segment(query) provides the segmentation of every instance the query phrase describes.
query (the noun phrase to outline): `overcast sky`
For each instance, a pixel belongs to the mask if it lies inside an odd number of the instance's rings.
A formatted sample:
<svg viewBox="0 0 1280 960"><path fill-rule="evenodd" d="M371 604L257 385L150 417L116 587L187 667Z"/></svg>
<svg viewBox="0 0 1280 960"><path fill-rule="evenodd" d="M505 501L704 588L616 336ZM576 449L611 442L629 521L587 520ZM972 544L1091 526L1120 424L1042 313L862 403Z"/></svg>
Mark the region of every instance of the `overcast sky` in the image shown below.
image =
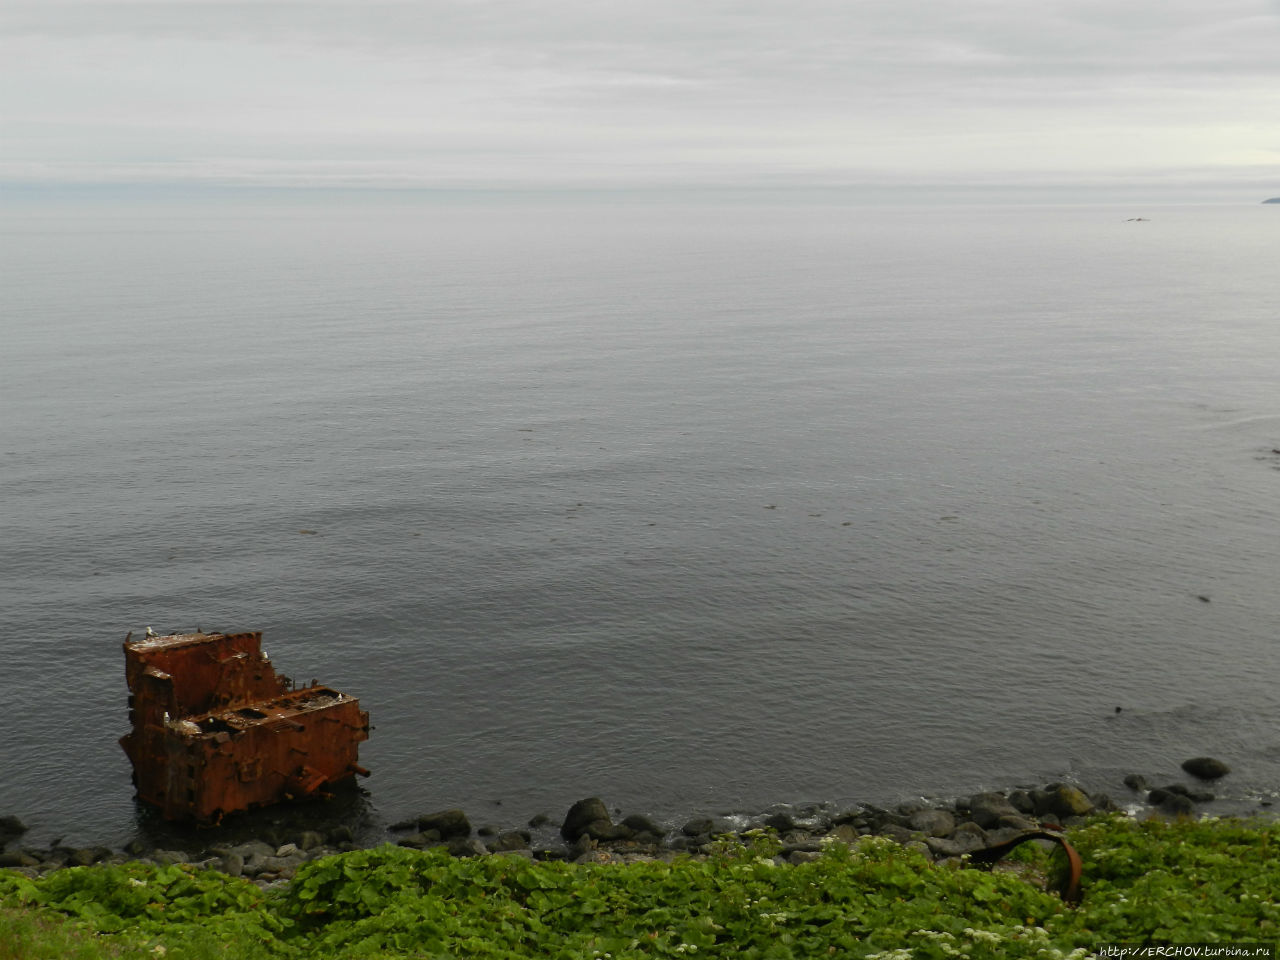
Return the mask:
<svg viewBox="0 0 1280 960"><path fill-rule="evenodd" d="M376 2L16 2L0 0L0 180L12 182L440 186L812 185L862 183L1206 182L1280 186L1280 0L467 0Z"/></svg>

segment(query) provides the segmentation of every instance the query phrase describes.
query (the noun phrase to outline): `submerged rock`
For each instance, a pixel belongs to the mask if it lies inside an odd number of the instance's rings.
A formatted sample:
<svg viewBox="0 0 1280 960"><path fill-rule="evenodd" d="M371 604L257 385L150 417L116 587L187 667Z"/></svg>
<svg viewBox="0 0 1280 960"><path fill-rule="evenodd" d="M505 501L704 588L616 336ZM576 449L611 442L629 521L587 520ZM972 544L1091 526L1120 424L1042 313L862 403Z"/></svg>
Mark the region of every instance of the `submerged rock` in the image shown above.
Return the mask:
<svg viewBox="0 0 1280 960"><path fill-rule="evenodd" d="M0 846L6 843L10 840L22 835L27 831L27 827L18 817L10 815L0 816Z"/></svg>
<svg viewBox="0 0 1280 960"><path fill-rule="evenodd" d="M1230 768L1222 761L1209 757L1197 757L1184 761L1181 765L1182 769L1188 773L1200 779L1209 780L1220 778L1230 772Z"/></svg>
<svg viewBox="0 0 1280 960"><path fill-rule="evenodd" d="M438 831L441 837L447 839L470 836L472 829L471 824L463 810L454 808L427 814L420 815L415 819L418 830L424 832L432 830Z"/></svg>
<svg viewBox="0 0 1280 960"><path fill-rule="evenodd" d="M1185 795L1178 793L1164 792L1156 807L1159 812L1168 816L1176 817L1189 816L1194 812L1194 805L1192 800ZM1153 791L1154 794L1162 791Z"/></svg>

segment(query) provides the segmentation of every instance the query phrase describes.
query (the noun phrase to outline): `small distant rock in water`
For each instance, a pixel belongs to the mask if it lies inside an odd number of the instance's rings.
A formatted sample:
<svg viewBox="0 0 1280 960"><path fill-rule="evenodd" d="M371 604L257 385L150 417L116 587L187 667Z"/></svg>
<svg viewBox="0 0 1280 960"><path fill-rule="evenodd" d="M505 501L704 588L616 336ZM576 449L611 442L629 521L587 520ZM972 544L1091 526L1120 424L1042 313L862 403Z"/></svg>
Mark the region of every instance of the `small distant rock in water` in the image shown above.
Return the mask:
<svg viewBox="0 0 1280 960"><path fill-rule="evenodd" d="M1145 777L1138 774L1129 774L1123 778L1124 785L1134 791L1144 793L1149 790L1148 782Z"/></svg>
<svg viewBox="0 0 1280 960"><path fill-rule="evenodd" d="M1209 596L1201 594L1202 595L1197 595L1197 599L1204 603L1208 603L1212 601Z"/></svg>
<svg viewBox="0 0 1280 960"><path fill-rule="evenodd" d="M1230 768L1222 761L1209 757L1197 757L1185 761L1180 765L1184 771L1200 779L1209 780L1220 778L1230 772Z"/></svg>

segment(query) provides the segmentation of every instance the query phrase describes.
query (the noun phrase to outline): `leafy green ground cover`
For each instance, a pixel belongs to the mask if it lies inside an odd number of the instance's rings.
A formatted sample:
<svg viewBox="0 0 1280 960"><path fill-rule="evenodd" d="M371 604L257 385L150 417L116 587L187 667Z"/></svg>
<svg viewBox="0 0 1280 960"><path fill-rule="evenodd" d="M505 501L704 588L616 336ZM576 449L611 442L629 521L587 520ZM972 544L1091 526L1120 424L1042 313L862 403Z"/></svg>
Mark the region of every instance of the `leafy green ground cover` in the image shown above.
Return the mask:
<svg viewBox="0 0 1280 960"><path fill-rule="evenodd" d="M0 874L0 960L172 958L333 958L542 957L569 960L681 956L787 958L868 957L880 960L1017 957L1078 959L1105 942L1276 942L1280 937L1280 825L1222 820L1167 824L1112 817L1074 830L1070 837L1084 859L1085 893L1081 908L1070 908L1036 882L1053 869L1049 853L1032 849L1012 871L987 872L958 865L932 864L919 854L879 838L848 847L834 843L815 863L775 865L769 838L706 859L581 866L500 856L460 860L443 853L387 846L307 863L286 887L264 892L250 882L179 866L96 866L62 870L35 881L13 873Z"/></svg>

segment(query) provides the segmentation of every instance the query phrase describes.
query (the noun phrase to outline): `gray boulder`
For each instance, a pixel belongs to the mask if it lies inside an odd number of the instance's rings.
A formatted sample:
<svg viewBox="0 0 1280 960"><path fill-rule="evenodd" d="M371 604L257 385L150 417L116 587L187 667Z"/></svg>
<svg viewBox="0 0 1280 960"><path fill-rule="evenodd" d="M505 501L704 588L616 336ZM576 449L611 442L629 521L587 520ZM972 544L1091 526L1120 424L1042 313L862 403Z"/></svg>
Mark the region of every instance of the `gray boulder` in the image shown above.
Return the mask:
<svg viewBox="0 0 1280 960"><path fill-rule="evenodd" d="M984 838L968 833L963 833L948 838L934 837L927 837L924 841L932 855L938 858L957 857L983 848L987 845Z"/></svg>
<svg viewBox="0 0 1280 960"><path fill-rule="evenodd" d="M225 856L227 852L240 855L246 861L255 856L262 857L275 856L277 848L259 840L254 840L230 848L224 853L220 850L213 851Z"/></svg>
<svg viewBox="0 0 1280 960"><path fill-rule="evenodd" d="M640 843L655 844L661 844L666 834L666 828L651 818L643 815L633 814L628 816L623 820L621 825L632 832L632 839Z"/></svg>
<svg viewBox="0 0 1280 960"><path fill-rule="evenodd" d="M239 854L230 852L221 858L219 869L225 874L232 877L240 877L243 875L245 863L244 858Z"/></svg>
<svg viewBox="0 0 1280 960"><path fill-rule="evenodd" d="M596 840L606 842L631 839L635 833L628 827L622 824L614 824L608 819L591 821L584 829L583 834Z"/></svg>
<svg viewBox="0 0 1280 960"><path fill-rule="evenodd" d="M879 835L885 836L901 844L905 844L913 840L918 839L919 834L905 827L900 826L894 823L884 823L878 831Z"/></svg>
<svg viewBox="0 0 1280 960"><path fill-rule="evenodd" d="M711 818L703 817L695 818L687 822L682 826L681 831L685 836L708 836L715 830L715 822Z"/></svg>
<svg viewBox="0 0 1280 960"><path fill-rule="evenodd" d="M1209 802L1215 799L1214 793L1204 791L1195 791L1182 784L1169 784L1152 789L1148 794L1148 802L1155 805L1162 803L1166 797L1172 794L1184 796L1195 803Z"/></svg>
<svg viewBox="0 0 1280 960"><path fill-rule="evenodd" d="M297 842L298 848L305 851L312 851L325 845L325 836L317 831L309 830L303 830L300 835Z"/></svg>
<svg viewBox="0 0 1280 960"><path fill-rule="evenodd" d="M458 858L477 857L486 855L488 851L478 839L470 836L456 836L448 841L448 850L451 855Z"/></svg>
<svg viewBox="0 0 1280 960"><path fill-rule="evenodd" d="M1044 806L1040 814L1050 814L1062 818L1083 816L1094 810L1094 804L1084 792L1073 786L1059 783L1047 786L1044 791Z"/></svg>
<svg viewBox="0 0 1280 960"><path fill-rule="evenodd" d="M986 847L988 843L986 831L975 822L965 822L958 825L955 831L950 839L963 840L968 843L970 837L980 846Z"/></svg>
<svg viewBox="0 0 1280 960"><path fill-rule="evenodd" d="M414 849L426 849L441 844L443 840L438 830L432 830L412 834L399 840L397 845Z"/></svg>
<svg viewBox="0 0 1280 960"><path fill-rule="evenodd" d="M847 844L851 844L856 842L859 836L857 829L849 823L835 825L828 834L843 843Z"/></svg>
<svg viewBox="0 0 1280 960"><path fill-rule="evenodd" d="M270 874L277 877L292 876L300 865L306 860L305 855L300 852L284 856L276 856L263 858L256 871L259 875Z"/></svg>
<svg viewBox="0 0 1280 960"><path fill-rule="evenodd" d="M792 832L799 828L795 820L789 813L783 812L775 812L765 817L762 821L762 825L776 831L780 834Z"/></svg>
<svg viewBox="0 0 1280 960"><path fill-rule="evenodd" d="M973 822L982 828L993 827L997 826L1001 817L1010 816L1018 816L1020 813L1002 793L981 793L970 797L968 802L969 814Z"/></svg>
<svg viewBox="0 0 1280 960"><path fill-rule="evenodd" d="M1109 794L1101 792L1089 794L1089 798L1093 804L1095 813L1104 812L1112 813L1120 811L1121 807L1115 802Z"/></svg>
<svg viewBox="0 0 1280 960"><path fill-rule="evenodd" d="M910 815L909 828L931 837L946 837L952 834L956 827L955 817L945 809L922 809Z"/></svg>
<svg viewBox="0 0 1280 960"><path fill-rule="evenodd" d="M75 848L70 851L66 861L68 866L89 866L95 862L95 856L93 851L88 848Z"/></svg>
<svg viewBox="0 0 1280 960"><path fill-rule="evenodd" d="M500 833L486 845L490 852L507 852L519 850L526 850L530 847L531 835L526 831L508 831Z"/></svg>
<svg viewBox="0 0 1280 960"><path fill-rule="evenodd" d="M1019 833L1040 828L1040 823L1031 818L1023 816L1004 816L999 819L994 829L999 830L1011 830Z"/></svg>
<svg viewBox="0 0 1280 960"><path fill-rule="evenodd" d="M560 831L562 836L566 841L573 842L586 833L590 825L601 822L611 825L612 819L607 807L599 797L590 797L578 801L572 805L565 818Z"/></svg>
<svg viewBox="0 0 1280 960"><path fill-rule="evenodd" d="M1010 792L1008 798L1011 805L1022 814L1035 815L1035 802L1030 792L1024 789L1018 789Z"/></svg>

